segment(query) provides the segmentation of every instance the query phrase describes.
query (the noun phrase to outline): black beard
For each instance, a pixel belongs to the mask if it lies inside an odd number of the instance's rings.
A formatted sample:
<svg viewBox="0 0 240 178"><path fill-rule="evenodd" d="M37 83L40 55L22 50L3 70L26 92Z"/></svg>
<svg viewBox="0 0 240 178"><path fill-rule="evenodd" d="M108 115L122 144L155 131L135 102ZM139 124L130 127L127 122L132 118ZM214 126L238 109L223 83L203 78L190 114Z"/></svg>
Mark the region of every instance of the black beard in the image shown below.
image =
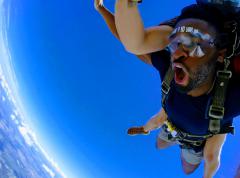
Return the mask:
<svg viewBox="0 0 240 178"><path fill-rule="evenodd" d="M194 87L193 81L191 80L190 80L188 85L187 86L183 86L179 85L174 82L174 85L176 89L179 93L185 94L191 91Z"/></svg>

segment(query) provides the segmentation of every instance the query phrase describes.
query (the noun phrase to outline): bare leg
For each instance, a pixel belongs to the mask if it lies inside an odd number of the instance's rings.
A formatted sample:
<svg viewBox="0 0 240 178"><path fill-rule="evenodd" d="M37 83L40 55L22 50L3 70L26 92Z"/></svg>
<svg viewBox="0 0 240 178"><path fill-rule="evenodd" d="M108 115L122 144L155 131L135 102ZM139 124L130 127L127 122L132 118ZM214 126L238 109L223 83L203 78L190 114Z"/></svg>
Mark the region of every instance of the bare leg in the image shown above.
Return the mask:
<svg viewBox="0 0 240 178"><path fill-rule="evenodd" d="M158 138L157 139L156 144L156 148L159 149L164 149L168 147L177 144L174 142L169 142L162 140L164 139Z"/></svg>
<svg viewBox="0 0 240 178"><path fill-rule="evenodd" d="M181 152L181 162L184 173L188 175L192 173L199 167L200 163L194 164L187 162L182 155L182 149Z"/></svg>
<svg viewBox="0 0 240 178"><path fill-rule="evenodd" d="M212 178L215 174L218 168L219 168L220 162L220 158L222 147L224 143L226 138L226 134L218 134L220 135L215 135L207 140L206 144L204 148L204 159L205 161L204 178Z"/></svg>

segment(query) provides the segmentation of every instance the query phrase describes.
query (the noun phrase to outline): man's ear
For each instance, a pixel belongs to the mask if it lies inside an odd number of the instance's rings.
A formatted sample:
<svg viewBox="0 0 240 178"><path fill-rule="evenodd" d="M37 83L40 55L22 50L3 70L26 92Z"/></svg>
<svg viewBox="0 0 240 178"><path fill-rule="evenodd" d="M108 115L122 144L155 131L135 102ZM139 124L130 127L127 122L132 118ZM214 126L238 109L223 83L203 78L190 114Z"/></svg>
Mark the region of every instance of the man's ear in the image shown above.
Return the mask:
<svg viewBox="0 0 240 178"><path fill-rule="evenodd" d="M218 51L218 56L217 61L221 63L223 63L225 58L227 49L225 48L226 49L222 49Z"/></svg>

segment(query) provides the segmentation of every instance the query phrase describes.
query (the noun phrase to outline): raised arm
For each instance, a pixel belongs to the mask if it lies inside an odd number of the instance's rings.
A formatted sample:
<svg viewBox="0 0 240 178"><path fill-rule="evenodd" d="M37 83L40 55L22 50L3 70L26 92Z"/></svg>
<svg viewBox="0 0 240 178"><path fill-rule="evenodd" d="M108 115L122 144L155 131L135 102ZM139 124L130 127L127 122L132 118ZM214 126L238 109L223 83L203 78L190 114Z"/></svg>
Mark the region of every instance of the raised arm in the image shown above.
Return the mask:
<svg viewBox="0 0 240 178"><path fill-rule="evenodd" d="M112 34L118 39L119 39L119 37L115 24L115 18L113 14L103 5L103 0L94 0L94 6L95 8L103 18Z"/></svg>
<svg viewBox="0 0 240 178"><path fill-rule="evenodd" d="M168 43L168 36L171 32L172 31L172 27L165 25L153 27L146 29L144 29L144 25L141 18L138 10L137 5L130 5L129 2L131 0L117 0L115 7L115 20L117 31L122 43L129 52L140 55L141 54L146 54L154 52L162 49L165 48Z"/></svg>
<svg viewBox="0 0 240 178"><path fill-rule="evenodd" d="M116 27L115 22L115 18L113 14L103 5L103 0L94 0L94 5L95 9L99 12L106 23L109 29L114 36L119 40L120 40ZM137 55L138 58L144 62L148 64L151 64L151 58L149 54L144 54L140 55Z"/></svg>

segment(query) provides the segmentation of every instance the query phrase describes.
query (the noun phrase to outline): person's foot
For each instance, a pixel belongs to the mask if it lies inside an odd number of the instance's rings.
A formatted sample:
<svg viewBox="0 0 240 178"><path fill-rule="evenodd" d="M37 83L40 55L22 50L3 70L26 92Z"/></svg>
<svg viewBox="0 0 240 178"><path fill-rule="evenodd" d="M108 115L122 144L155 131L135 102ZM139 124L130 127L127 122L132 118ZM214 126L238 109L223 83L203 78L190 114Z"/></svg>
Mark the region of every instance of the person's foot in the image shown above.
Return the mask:
<svg viewBox="0 0 240 178"><path fill-rule="evenodd" d="M187 162L183 157L182 154L182 150L181 153L181 162L183 170L185 174L191 174L192 173L199 167L200 163L195 165Z"/></svg>

